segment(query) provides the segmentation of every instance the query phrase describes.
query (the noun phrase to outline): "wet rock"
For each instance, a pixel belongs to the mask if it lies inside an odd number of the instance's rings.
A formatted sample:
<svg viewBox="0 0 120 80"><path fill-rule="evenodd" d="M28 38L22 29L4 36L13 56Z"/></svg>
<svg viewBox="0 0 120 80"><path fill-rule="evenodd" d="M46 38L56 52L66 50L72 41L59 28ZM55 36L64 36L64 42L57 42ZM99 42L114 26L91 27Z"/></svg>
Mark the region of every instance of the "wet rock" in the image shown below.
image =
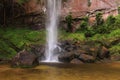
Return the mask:
<svg viewBox="0 0 120 80"><path fill-rule="evenodd" d="M30 66L34 64L35 61L36 63L37 57L36 55L24 50L22 51L20 51L12 60L12 66Z"/></svg>
<svg viewBox="0 0 120 80"><path fill-rule="evenodd" d="M113 62L109 59L105 58L103 59L102 60L101 58L100 63L108 63Z"/></svg>
<svg viewBox="0 0 120 80"><path fill-rule="evenodd" d="M99 53L98 51L97 57L101 59L108 58L110 58L110 53L108 49L105 47L103 45L101 49Z"/></svg>
<svg viewBox="0 0 120 80"><path fill-rule="evenodd" d="M36 55L39 59L40 60L44 58L45 48L45 46L41 45L33 45L31 48L31 52Z"/></svg>
<svg viewBox="0 0 120 80"><path fill-rule="evenodd" d="M36 25L33 25L32 24L31 29L35 30L39 30L43 28L43 25L41 24L34 24Z"/></svg>
<svg viewBox="0 0 120 80"><path fill-rule="evenodd" d="M76 58L70 61L72 62L69 63L78 64L82 64L84 63L80 60Z"/></svg>
<svg viewBox="0 0 120 80"><path fill-rule="evenodd" d="M70 62L74 57L74 53L70 52L65 52L67 53L60 54L58 57L59 61L64 62Z"/></svg>
<svg viewBox="0 0 120 80"><path fill-rule="evenodd" d="M112 61L120 61L120 55L112 55L111 58Z"/></svg>
<svg viewBox="0 0 120 80"><path fill-rule="evenodd" d="M86 51L82 50L78 50L74 51L74 54L76 58L79 58L80 54L83 54L88 53Z"/></svg>
<svg viewBox="0 0 120 80"><path fill-rule="evenodd" d="M64 49L68 52L70 52L74 49L72 47L68 47Z"/></svg>
<svg viewBox="0 0 120 80"><path fill-rule="evenodd" d="M62 53L63 52L61 48L58 46L54 49L53 53L54 51L54 55L57 55Z"/></svg>
<svg viewBox="0 0 120 80"><path fill-rule="evenodd" d="M90 48L92 48L92 46L86 45L82 45L81 49L87 51L85 52L90 52Z"/></svg>
<svg viewBox="0 0 120 80"><path fill-rule="evenodd" d="M96 60L95 59L93 56L85 54L80 54L79 59L84 62L87 63L92 63Z"/></svg>
<svg viewBox="0 0 120 80"><path fill-rule="evenodd" d="M73 42L70 40L64 40L66 41L61 41L59 46L63 48L63 49L67 47L70 47Z"/></svg>
<svg viewBox="0 0 120 80"><path fill-rule="evenodd" d="M0 64L4 64L9 63L12 61L8 59L0 59Z"/></svg>

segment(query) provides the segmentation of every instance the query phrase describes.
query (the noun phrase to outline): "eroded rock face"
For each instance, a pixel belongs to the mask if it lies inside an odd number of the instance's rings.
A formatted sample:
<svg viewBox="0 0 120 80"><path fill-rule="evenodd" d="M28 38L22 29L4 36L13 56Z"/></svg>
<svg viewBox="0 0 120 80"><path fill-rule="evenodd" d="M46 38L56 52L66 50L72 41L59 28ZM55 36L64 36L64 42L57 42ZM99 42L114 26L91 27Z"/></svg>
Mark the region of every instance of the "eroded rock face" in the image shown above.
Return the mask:
<svg viewBox="0 0 120 80"><path fill-rule="evenodd" d="M118 10L117 8L119 4L120 6L120 1L118 0L91 0L90 6L88 0L66 0L62 2L61 16L61 20L65 20L65 17L70 13L72 13L72 17L75 18L79 18L83 17L87 15L90 15L89 20L89 21L91 24L92 25L95 21L95 14L99 11L101 11L103 14L103 19L106 19L109 15L113 15L114 16L118 15ZM45 16L47 11L46 6L46 0L30 0L27 2L23 4L25 5L21 6L24 8L26 14L30 14L31 16L26 17L22 17L24 18L24 23L30 24L32 25L31 28L37 30L35 29L40 29L45 27ZM73 22L75 23L71 25L75 28L73 28L73 33L76 29L76 26L80 24L80 21L76 21L78 22ZM66 26L65 23L64 26ZM38 25L39 24L41 25Z"/></svg>
<svg viewBox="0 0 120 80"><path fill-rule="evenodd" d="M116 8L119 4L120 6L120 4L119 0L91 0L91 3L88 2L88 0L65 0L67 1L63 1L62 4L62 8L61 12L62 10L62 15L64 16L68 15L69 12L72 12L73 17L78 17L86 15L89 11L93 11L103 9L107 9ZM44 0L39 0L41 1L33 0L29 0L28 2L23 5L25 6L23 6L26 11L26 13L41 12L46 12L46 7L45 9L46 1Z"/></svg>
<svg viewBox="0 0 120 80"><path fill-rule="evenodd" d="M104 9L106 9L106 11L112 9L112 8L116 8L118 5L119 3L120 5L119 0L91 0L91 3L88 2L88 0L68 0L68 1L63 3L63 5L64 5L62 9L63 13L63 15L65 15L69 13L70 12L72 12L73 17L77 17L86 16L84 15L88 14L88 12L99 10ZM112 13L113 15L116 13ZM111 14L110 12L109 14Z"/></svg>
<svg viewBox="0 0 120 80"><path fill-rule="evenodd" d="M36 61L37 57L36 55L24 50L22 51L20 51L12 60L12 66L31 66L35 63L33 62Z"/></svg>

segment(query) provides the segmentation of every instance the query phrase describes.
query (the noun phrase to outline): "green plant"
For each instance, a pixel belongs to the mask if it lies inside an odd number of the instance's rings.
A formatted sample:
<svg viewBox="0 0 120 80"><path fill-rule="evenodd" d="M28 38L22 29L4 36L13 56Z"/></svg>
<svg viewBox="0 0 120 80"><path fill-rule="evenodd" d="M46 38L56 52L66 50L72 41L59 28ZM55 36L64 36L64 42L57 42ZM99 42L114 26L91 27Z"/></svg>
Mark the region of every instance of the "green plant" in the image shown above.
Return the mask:
<svg viewBox="0 0 120 80"><path fill-rule="evenodd" d="M120 43L117 45L113 46L109 49L111 54L113 55L120 54Z"/></svg>
<svg viewBox="0 0 120 80"><path fill-rule="evenodd" d="M80 30L87 30L88 23L86 21L82 21L80 25Z"/></svg>
<svg viewBox="0 0 120 80"><path fill-rule="evenodd" d="M69 32L72 32L72 16L70 12L69 15L68 14L65 18L67 24L67 28Z"/></svg>
<svg viewBox="0 0 120 80"><path fill-rule="evenodd" d="M105 22L107 26L111 26L109 27L113 26L116 20L116 18L112 15L110 15Z"/></svg>
<svg viewBox="0 0 120 80"><path fill-rule="evenodd" d="M30 50L28 49L30 49L32 45L37 45L46 43L45 42L45 30L36 31L28 29L29 28L12 28L11 26L7 28L6 27L5 32L1 27L0 30L0 36L1 34L0 39L0 57L1 59L4 58L10 59L15 56L18 52L24 49Z"/></svg>
<svg viewBox="0 0 120 80"><path fill-rule="evenodd" d="M120 28L120 14L116 16L116 20L114 26L117 30L118 29Z"/></svg>
<svg viewBox="0 0 120 80"><path fill-rule="evenodd" d="M97 13L96 14L96 26L102 25L104 22L104 20L102 18L102 14L103 13L99 12Z"/></svg>
<svg viewBox="0 0 120 80"><path fill-rule="evenodd" d="M120 5L118 8L118 14L120 14Z"/></svg>
<svg viewBox="0 0 120 80"><path fill-rule="evenodd" d="M89 25L89 20L88 16L85 16L81 22L79 27L77 31L86 31Z"/></svg>
<svg viewBox="0 0 120 80"><path fill-rule="evenodd" d="M95 35L96 34L96 30L95 32L94 29L92 27L88 27L86 31L85 32L85 36L87 37L91 37Z"/></svg>
<svg viewBox="0 0 120 80"><path fill-rule="evenodd" d="M76 33L67 32L64 30L60 30L59 33L59 40L76 40L81 41L85 40L85 37L83 32L74 32Z"/></svg>
<svg viewBox="0 0 120 80"><path fill-rule="evenodd" d="M88 0L88 7L92 6L91 5L91 0Z"/></svg>

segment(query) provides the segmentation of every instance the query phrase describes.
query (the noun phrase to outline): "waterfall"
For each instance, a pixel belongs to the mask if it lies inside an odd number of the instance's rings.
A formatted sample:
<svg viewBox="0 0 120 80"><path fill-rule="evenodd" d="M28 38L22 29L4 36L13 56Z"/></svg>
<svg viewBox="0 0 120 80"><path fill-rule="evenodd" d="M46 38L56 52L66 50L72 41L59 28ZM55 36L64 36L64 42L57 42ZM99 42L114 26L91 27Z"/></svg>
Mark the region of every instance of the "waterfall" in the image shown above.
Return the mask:
<svg viewBox="0 0 120 80"><path fill-rule="evenodd" d="M61 0L47 0L47 19L46 24L47 36L46 40L47 39L46 47L45 56L45 62L58 62L58 55L56 55L56 52L55 54L54 50L57 46L57 36L58 32L57 34L57 29L59 21L59 16L61 12L60 13L61 9Z"/></svg>

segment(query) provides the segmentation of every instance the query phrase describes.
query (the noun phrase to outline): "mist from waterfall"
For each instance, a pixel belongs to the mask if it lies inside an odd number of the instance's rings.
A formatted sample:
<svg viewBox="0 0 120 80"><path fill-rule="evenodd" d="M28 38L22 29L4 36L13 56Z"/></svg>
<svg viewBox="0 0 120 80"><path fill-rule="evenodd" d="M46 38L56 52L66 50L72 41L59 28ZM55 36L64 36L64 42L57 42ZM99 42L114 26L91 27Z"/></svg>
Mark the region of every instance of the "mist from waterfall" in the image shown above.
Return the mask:
<svg viewBox="0 0 120 80"><path fill-rule="evenodd" d="M58 36L57 29L59 21L59 16L61 12L60 13L61 9L61 0L47 0L47 20L46 24L47 36L47 41L45 55L45 62L58 62L58 55L56 55L54 51L55 49L56 47L57 49L57 34Z"/></svg>

